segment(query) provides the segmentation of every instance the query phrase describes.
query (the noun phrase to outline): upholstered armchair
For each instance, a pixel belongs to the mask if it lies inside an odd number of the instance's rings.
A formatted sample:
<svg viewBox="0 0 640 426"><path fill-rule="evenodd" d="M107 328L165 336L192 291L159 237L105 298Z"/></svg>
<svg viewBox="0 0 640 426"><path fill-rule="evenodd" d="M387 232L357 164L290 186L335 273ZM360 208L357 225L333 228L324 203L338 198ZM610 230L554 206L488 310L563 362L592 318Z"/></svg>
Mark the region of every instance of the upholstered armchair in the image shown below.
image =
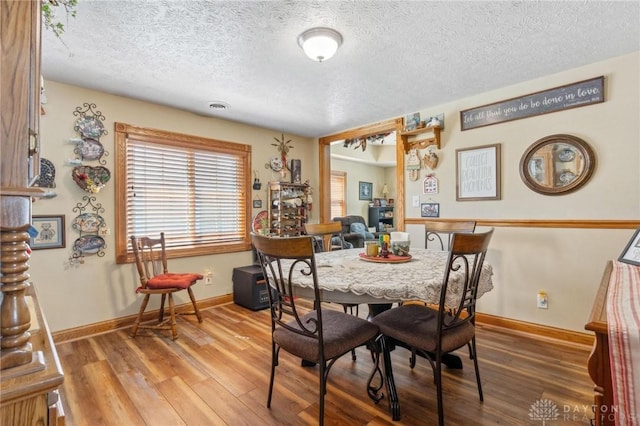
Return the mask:
<svg viewBox="0 0 640 426"><path fill-rule="evenodd" d="M341 222L342 226L342 234L345 241L351 243L354 248L363 248L365 240L371 240L378 239L380 233L369 233L365 220L362 216L356 215L350 215L342 217L335 217L331 220ZM357 225L352 227L352 224L360 224L363 226Z"/></svg>

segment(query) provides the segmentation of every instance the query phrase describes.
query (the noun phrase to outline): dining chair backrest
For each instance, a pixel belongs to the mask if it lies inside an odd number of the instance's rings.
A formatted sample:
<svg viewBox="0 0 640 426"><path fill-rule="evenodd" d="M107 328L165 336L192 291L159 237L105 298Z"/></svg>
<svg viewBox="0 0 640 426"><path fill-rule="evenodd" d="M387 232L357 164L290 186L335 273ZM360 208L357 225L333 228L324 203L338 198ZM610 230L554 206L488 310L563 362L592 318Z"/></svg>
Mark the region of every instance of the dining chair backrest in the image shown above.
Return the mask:
<svg viewBox="0 0 640 426"><path fill-rule="evenodd" d="M268 288L268 294L273 323L273 327L281 326L295 333L304 335L318 341L322 341L322 329L318 327L322 320L321 304L317 302L317 324L301 324L299 329L292 329L288 324L292 319L295 323L299 323L302 310L296 307L297 299L294 295L294 288L293 283L303 277L309 276L313 279L315 300L320 300L319 295L312 236L303 236L287 238L268 237L252 234L252 242L258 254L258 259L262 268Z"/></svg>
<svg viewBox="0 0 640 426"><path fill-rule="evenodd" d="M342 232L342 224L338 221L315 224L304 224L305 232L307 235L319 237L322 241L323 245L323 251L331 251L337 249L342 249L345 245L345 244Z"/></svg>
<svg viewBox="0 0 640 426"><path fill-rule="evenodd" d="M164 233L161 233L159 238L154 238L145 236L137 237L134 236L130 237L132 247L139 276L141 287L146 288L149 280L155 276L168 273L168 266L166 252L166 247Z"/></svg>
<svg viewBox="0 0 640 426"><path fill-rule="evenodd" d="M451 246L452 233L472 233L475 231L476 221L431 221L431 220L425 223L425 248L430 249L449 250Z"/></svg>
<svg viewBox="0 0 640 426"><path fill-rule="evenodd" d="M465 322L475 323L475 308L480 278L487 250L494 231L492 227L489 231L481 233L451 233L451 245L448 257L447 264L440 295L438 320L440 329L444 330L456 327ZM462 286L460 294L460 299L457 306L447 306L446 301L449 282L449 278L452 273L458 274L462 273Z"/></svg>

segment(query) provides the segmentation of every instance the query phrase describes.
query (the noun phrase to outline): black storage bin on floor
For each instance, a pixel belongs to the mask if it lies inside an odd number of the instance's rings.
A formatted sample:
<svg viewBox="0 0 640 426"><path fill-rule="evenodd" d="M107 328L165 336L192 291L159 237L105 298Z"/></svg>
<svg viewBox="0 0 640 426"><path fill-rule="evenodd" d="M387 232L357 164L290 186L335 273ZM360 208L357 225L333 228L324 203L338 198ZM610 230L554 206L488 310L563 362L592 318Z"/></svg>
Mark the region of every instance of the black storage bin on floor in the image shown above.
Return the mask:
<svg viewBox="0 0 640 426"><path fill-rule="evenodd" d="M232 277L233 285L234 303L243 306L252 310L260 310L268 307L268 295L266 285L260 265L251 265L249 266L234 268Z"/></svg>

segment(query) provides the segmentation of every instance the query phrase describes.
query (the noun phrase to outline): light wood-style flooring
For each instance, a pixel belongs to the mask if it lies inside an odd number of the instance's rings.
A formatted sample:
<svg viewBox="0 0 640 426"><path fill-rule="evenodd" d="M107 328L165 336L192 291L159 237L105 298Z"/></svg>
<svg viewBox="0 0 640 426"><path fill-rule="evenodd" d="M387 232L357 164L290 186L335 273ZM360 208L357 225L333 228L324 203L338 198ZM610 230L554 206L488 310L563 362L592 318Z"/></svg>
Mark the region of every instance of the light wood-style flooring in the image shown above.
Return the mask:
<svg viewBox="0 0 640 426"><path fill-rule="evenodd" d="M270 362L270 329L268 311L251 311L231 303L202 310L204 321L200 325L192 315L178 318L179 338L175 341L154 331L144 330L133 340L126 329L56 345L65 375L62 395L67 425L249 425L317 425L318 399L317 368L300 366L300 360L281 352L271 409L266 407ZM511 332L497 327L479 325L477 331L478 353L485 400L482 404L478 399L473 366L465 349L460 351L464 364L464 370L445 370L443 376L446 425L524 425L544 424L531 416L532 405L547 399L556 410L557 420L548 424L567 425L590 424L593 386L586 369L589 347ZM331 370L326 398L326 425L437 425L437 408L431 368L426 360L420 358L413 371L408 366L409 352L401 347L393 352L394 373L400 399L402 419L396 423L390 420L386 398L376 405L367 396L365 386L372 364L369 352L364 348L358 348L356 363L346 354Z"/></svg>

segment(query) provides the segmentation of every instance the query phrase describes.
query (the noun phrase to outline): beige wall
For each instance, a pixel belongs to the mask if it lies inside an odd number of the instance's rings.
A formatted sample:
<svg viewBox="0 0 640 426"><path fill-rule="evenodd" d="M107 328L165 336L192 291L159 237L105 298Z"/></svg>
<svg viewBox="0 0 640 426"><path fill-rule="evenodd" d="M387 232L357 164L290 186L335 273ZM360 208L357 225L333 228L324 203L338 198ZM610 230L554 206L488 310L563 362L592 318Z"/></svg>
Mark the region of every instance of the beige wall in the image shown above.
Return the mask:
<svg viewBox="0 0 640 426"><path fill-rule="evenodd" d="M446 126L436 176L440 181L440 194L422 196L420 182L407 181L406 212L407 218L420 218L419 209L411 207L411 195L419 195L423 203L428 197L441 204L441 217L528 219L640 219L640 83L640 53L628 55L478 95L422 111L424 115L445 114ZM259 171L262 182L273 178L263 165L276 151L270 144L280 132L199 116L173 109L48 81L45 85L48 102L41 126L43 157L50 159L57 168L57 198L35 202L33 214L65 214L67 219L67 248L35 251L30 262L30 273L53 331L99 322L135 313L140 301L134 292L137 277L132 265L115 265L112 236L108 237L105 257L87 257L84 265L70 267L68 260L77 232L70 227L74 207L85 195L70 178L71 168L63 163L72 156L73 147L67 140L75 135L73 110L85 102L94 102L106 117L107 135L101 139L110 155L105 159L113 170L113 121L251 144L253 148L253 168ZM480 299L479 308L481 312L573 330L583 330L606 260L617 258L634 230L501 228L497 228L488 257L494 268L494 290ZM529 190L521 181L518 171L519 160L526 148L539 138L556 133L567 133L583 138L594 148L598 162L596 172L586 186L574 193L555 197L541 195ZM458 111L594 77L605 75L605 103L464 131L460 130ZM502 143L502 201L455 202L455 149L494 143ZM173 265L180 270L214 270L214 285L196 285L196 297L200 299L232 292L231 268L251 263L251 253L236 253L175 260ZM304 179L310 178L313 188L317 187L317 141L286 134L295 142L289 157L302 159ZM379 196L383 182L390 177L383 172L376 182L350 165L344 167L350 179L374 182L374 196ZM97 197L105 208L104 218L113 225L113 185L108 185ZM549 310L540 310L534 306L538 289L549 293ZM407 225L414 245L423 245L422 228L418 225ZM354 197L364 217L367 203L357 200L357 189L349 194L349 205ZM310 220L318 221L316 208ZM396 193L390 183L390 197ZM264 203L266 196L264 189L260 195Z"/></svg>
<svg viewBox="0 0 640 426"><path fill-rule="evenodd" d="M419 208L412 207L411 197L419 194L421 203L429 199L440 203L441 218L530 219L640 219L640 65L640 53L634 53L460 100L422 111L428 117L444 112L446 128L442 133L442 149L438 151L440 162L434 173L439 180L440 193L435 195L423 195L421 186L425 170L417 182L406 181L406 218L420 218ZM607 260L617 258L634 230L513 228L499 227L495 232L487 260L494 266L494 290L480 299L478 308L480 312L568 329L583 331ZM597 162L595 173L586 185L574 193L556 196L544 196L528 189L519 176L519 161L526 149L539 138L558 133L573 135L582 138L594 149ZM583 107L460 132L459 111L595 77L605 75L605 102ZM500 143L502 152L502 199L497 201L456 201L455 186L455 149ZM414 245L424 246L423 226L407 225ZM536 309L536 294L540 289L549 293L549 310Z"/></svg>
<svg viewBox="0 0 640 426"><path fill-rule="evenodd" d="M387 177L384 170L391 169L395 170L395 167L388 168L375 166L368 164L336 159L331 159L331 170L345 172L347 181L347 192L346 196L347 210L347 215L361 215L368 223L368 213L369 201L359 200L359 181L368 182L373 183L373 193L372 198L382 198L382 189ZM395 173L391 178L395 181Z"/></svg>
<svg viewBox="0 0 640 426"><path fill-rule="evenodd" d="M137 275L133 265L116 265L114 254L114 235L105 236L107 245L104 257L87 256L83 265L73 266L69 264L73 244L79 233L71 227L71 222L79 213L72 210L88 193L81 190L71 178L72 166L66 165L66 160L74 157L73 144L69 143L69 138L78 136L73 129L77 117L73 115L74 110L86 102L95 103L106 119L105 128L109 133L100 139L109 155L105 157L109 170L114 171L114 121L134 125L252 145L252 164L263 183L269 180L277 180L277 176L264 167L267 160L278 153L272 145L275 137L281 138L281 131L259 128L209 117L204 117L170 108L49 81L44 81L48 103L44 106L47 114L41 117L42 156L52 161L56 168L57 198L36 201L33 206L33 214L64 214L66 218L66 248L34 251L30 261L31 280L35 285L52 331L67 329L137 313L141 298L135 294ZM244 252L171 260L171 267L178 271L204 272L206 268L214 272L214 285L206 286L201 283L194 287L196 298L201 299L232 293L232 268L252 263L251 252ZM312 187L317 188L318 158L316 141L294 135L285 134L286 139L293 139L289 158L302 159L302 178L311 180ZM96 197L105 209L103 216L109 226L114 227L114 184L110 181ZM253 192L254 197L259 196L266 207L266 185L262 184L262 190ZM180 294L176 303L185 303L189 300ZM95 160L87 165L99 165ZM260 209L254 209L252 213L256 214Z"/></svg>

